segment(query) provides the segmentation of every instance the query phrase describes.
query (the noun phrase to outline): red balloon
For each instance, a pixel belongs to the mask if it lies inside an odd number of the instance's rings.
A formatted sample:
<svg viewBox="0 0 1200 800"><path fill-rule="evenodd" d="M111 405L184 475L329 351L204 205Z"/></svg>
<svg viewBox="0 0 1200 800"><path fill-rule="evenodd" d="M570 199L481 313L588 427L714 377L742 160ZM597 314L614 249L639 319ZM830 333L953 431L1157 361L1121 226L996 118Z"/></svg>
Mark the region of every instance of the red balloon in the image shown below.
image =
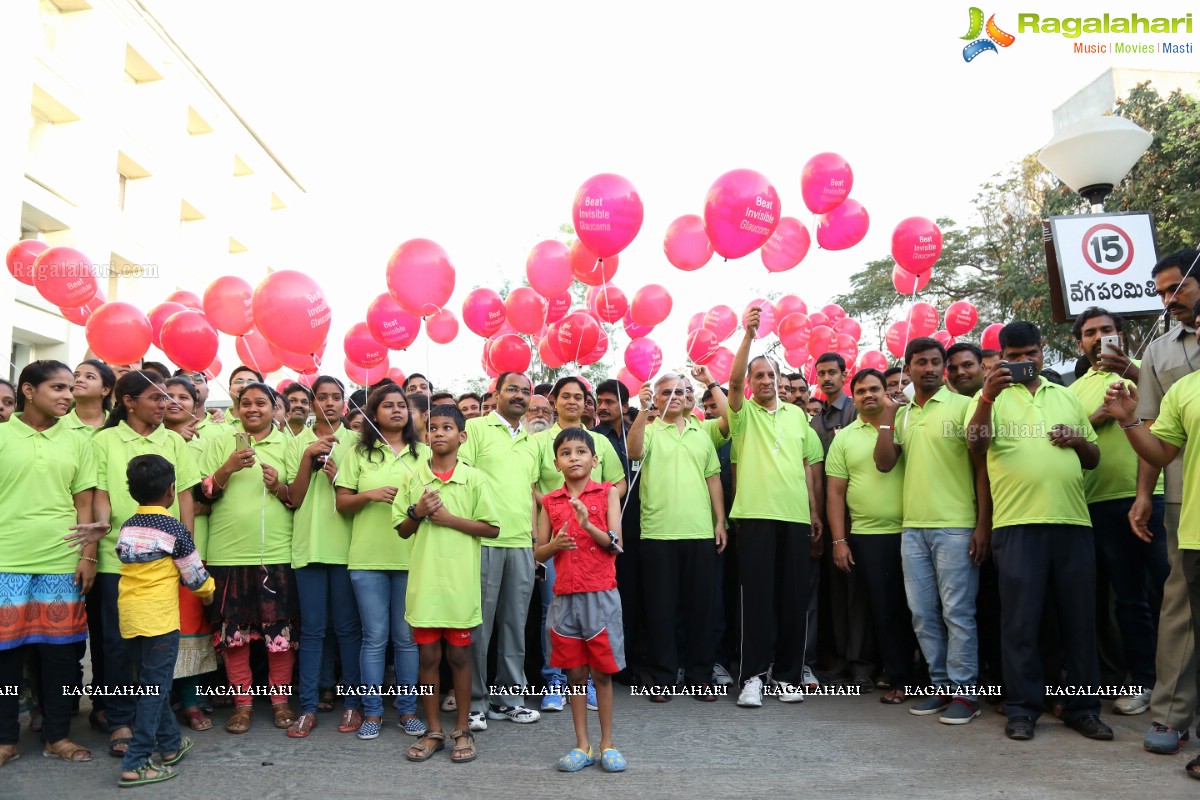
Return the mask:
<svg viewBox="0 0 1200 800"><path fill-rule="evenodd" d="M279 348L268 340L268 347L277 359L285 366L300 373L309 373L319 370L326 347L324 342L315 353L296 353Z"/></svg>
<svg viewBox="0 0 1200 800"><path fill-rule="evenodd" d="M526 275L530 285L537 293L546 298L551 298L567 291L574 279L569 261L569 251L567 245L555 240L549 240L538 243L531 249L526 262Z"/></svg>
<svg viewBox="0 0 1200 800"><path fill-rule="evenodd" d="M715 357L719 344L718 340L712 331L701 327L690 331L687 337L687 350L689 359L698 364L705 365Z"/></svg>
<svg viewBox="0 0 1200 800"><path fill-rule="evenodd" d="M657 374L662 364L662 352L658 345L648 338L642 338L631 341L625 349L624 360L626 366L633 377L643 382L648 381Z"/></svg>
<svg viewBox="0 0 1200 800"><path fill-rule="evenodd" d="M503 299L494 291L488 288L477 288L470 292L464 300L462 307L462 320L471 331L482 337L487 338L497 333L505 321L505 307Z"/></svg>
<svg viewBox="0 0 1200 800"><path fill-rule="evenodd" d="M609 346L609 337L601 328L597 343L590 353L580 358L579 364L585 366L593 364L599 361L607 353Z"/></svg>
<svg viewBox="0 0 1200 800"><path fill-rule="evenodd" d="M792 217L782 217L775 231L760 250L760 257L767 270L774 273L787 271L795 267L804 259L811 245L810 235L806 227L798 220Z"/></svg>
<svg viewBox="0 0 1200 800"><path fill-rule="evenodd" d="M713 332L718 342L722 342L728 339L737 329L738 321L736 311L727 305L716 305L704 315L702 326Z"/></svg>
<svg viewBox="0 0 1200 800"><path fill-rule="evenodd" d="M945 330L939 330L932 334L931 337L941 343L945 348L949 348L955 341L955 337Z"/></svg>
<svg viewBox="0 0 1200 800"><path fill-rule="evenodd" d="M784 361L791 366L797 369L802 369L811 359L806 347L794 349L785 349L784 356Z"/></svg>
<svg viewBox="0 0 1200 800"><path fill-rule="evenodd" d="M500 373L509 372L516 372L523 373L528 370L531 362L531 350L529 344L517 334L503 334L494 339L489 350L490 361L495 369Z"/></svg>
<svg viewBox="0 0 1200 800"><path fill-rule="evenodd" d="M869 216L865 208L856 199L848 198L831 211L824 214L818 219L816 237L819 245L826 250L842 250L854 246L863 239L869 229Z"/></svg>
<svg viewBox="0 0 1200 800"><path fill-rule="evenodd" d="M546 323L552 323L560 321L570 310L572 299L570 292L564 292L559 295L547 299L546 318Z"/></svg>
<svg viewBox="0 0 1200 800"><path fill-rule="evenodd" d="M781 320L785 317L793 313L808 314L808 309L806 303L799 297L795 295L785 295L774 302L776 318Z"/></svg>
<svg viewBox="0 0 1200 800"><path fill-rule="evenodd" d="M19 241L11 246L6 253L6 264L10 274L20 282L30 286L34 285L33 271L35 262L39 255L48 249L48 245L42 241L30 239Z"/></svg>
<svg viewBox="0 0 1200 800"><path fill-rule="evenodd" d="M705 231L715 250L725 258L740 258L763 246L770 238L779 224L780 202L776 190L765 176L752 170L738 169L723 174L711 186L705 199L704 218Z"/></svg>
<svg viewBox="0 0 1200 800"><path fill-rule="evenodd" d="M611 284L606 283L598 287L593 287L588 290L586 297L586 304L592 311L594 315L604 322L614 324L623 318L629 306L628 302L622 290Z"/></svg>
<svg viewBox="0 0 1200 800"><path fill-rule="evenodd" d="M193 292L181 289L173 292L166 297L165 301L181 304L188 309L203 312L203 302L199 295Z"/></svg>
<svg viewBox="0 0 1200 800"><path fill-rule="evenodd" d="M844 359L848 364L852 364L857 360L858 350L857 341L852 337L846 334L835 334L833 350L842 355Z"/></svg>
<svg viewBox="0 0 1200 800"><path fill-rule="evenodd" d="M797 312L780 319L777 326L777 333L784 348L788 350L799 350L806 349L813 330L813 327L808 316Z"/></svg>
<svg viewBox="0 0 1200 800"><path fill-rule="evenodd" d="M91 314L85 327L88 345L98 358L110 364L117 365L131 364L143 358L150 347L152 333L150 321L141 310L129 303L116 301L106 303Z"/></svg>
<svg viewBox="0 0 1200 800"><path fill-rule="evenodd" d="M833 326L834 331L840 334L845 334L851 336L856 343L861 337L861 325L855 320L848 317L844 317L836 322Z"/></svg>
<svg viewBox="0 0 1200 800"><path fill-rule="evenodd" d="M441 309L425 320L426 331L430 339L435 343L444 344L448 343L456 337L459 327L457 318L447 309Z"/></svg>
<svg viewBox="0 0 1200 800"><path fill-rule="evenodd" d="M387 355L385 350L385 360L372 368L364 368L347 359L344 360L344 371L350 381L360 386L366 387L374 384L389 376L391 371L389 367Z"/></svg>
<svg viewBox="0 0 1200 800"><path fill-rule="evenodd" d="M579 240L575 240L570 247L568 259L571 270L575 278L590 286L597 286L612 280L619 266L619 258L615 255L602 260Z"/></svg>
<svg viewBox="0 0 1200 800"><path fill-rule="evenodd" d="M580 186L574 198L572 219L576 234L586 247L603 259L617 255L631 243L639 231L643 221L644 211L642 202L632 183L622 176L608 173L591 176Z"/></svg>
<svg viewBox="0 0 1200 800"><path fill-rule="evenodd" d="M642 385L645 381L640 381L635 378L626 367L621 367L618 372L617 378L629 391L630 395L635 397L639 395Z"/></svg>
<svg viewBox="0 0 1200 800"><path fill-rule="evenodd" d="M705 312L698 312L693 315L689 319L686 329L689 334L704 327Z"/></svg>
<svg viewBox="0 0 1200 800"><path fill-rule="evenodd" d="M902 358L907 344L913 337L910 324L903 321L896 321L887 330L885 338L888 349L895 358Z"/></svg>
<svg viewBox="0 0 1200 800"><path fill-rule="evenodd" d="M749 302L743 313L743 321L746 314L752 307L756 307L760 309L760 317L759 326L755 335L755 339L761 339L775 331L776 317L774 306L770 301L763 299L756 299Z"/></svg>
<svg viewBox="0 0 1200 800"><path fill-rule="evenodd" d="M930 271L917 275L908 272L898 265L893 268L892 275L893 284L900 295L913 295L927 286L931 277Z"/></svg>
<svg viewBox="0 0 1200 800"><path fill-rule="evenodd" d="M418 238L405 241L394 251L387 264L386 277L388 290L401 308L420 317L430 317L445 306L453 292L455 281L455 271L445 250L431 240Z"/></svg>
<svg viewBox="0 0 1200 800"><path fill-rule="evenodd" d="M512 290L504 301L506 318L513 328L521 333L533 335L540 332L545 322L546 310L546 300L533 289L528 287L519 287Z"/></svg>
<svg viewBox="0 0 1200 800"><path fill-rule="evenodd" d="M857 364L859 369L872 368L882 372L888 370L888 362L886 356L881 352L877 350L867 350L860 354Z"/></svg>
<svg viewBox="0 0 1200 800"><path fill-rule="evenodd" d="M938 313L935 307L929 303L920 301L913 304L907 315L907 320L911 327L911 335L915 338L928 336L937 330L938 320Z"/></svg>
<svg viewBox="0 0 1200 800"><path fill-rule="evenodd" d="M648 326L640 325L632 320L629 312L627 311L622 320L623 327L627 335L632 339L643 338L653 331L655 326Z"/></svg>
<svg viewBox="0 0 1200 800"><path fill-rule="evenodd" d="M565 362L558 355L551 346L549 335L539 340L538 353L540 359L545 366L551 369L559 369Z"/></svg>
<svg viewBox="0 0 1200 800"><path fill-rule="evenodd" d="M690 214L679 217L669 225L664 238L664 252L669 262L678 269L685 271L692 271L700 268L709 262L714 252L713 247L704 229L704 222L698 215Z"/></svg>
<svg viewBox="0 0 1200 800"><path fill-rule="evenodd" d="M824 325L813 327L810 335L807 347L810 355L814 358L818 358L824 353L832 351L836 340L836 335L830 327Z"/></svg>
<svg viewBox="0 0 1200 800"><path fill-rule="evenodd" d="M801 177L802 196L805 204L813 214L823 214L832 210L842 203L848 197L853 185L853 173L847 161L836 153L826 152L812 157L804 166Z"/></svg>
<svg viewBox="0 0 1200 800"><path fill-rule="evenodd" d="M74 308L59 308L60 313L69 321L80 326L85 326L92 313L106 302L106 298L103 290L98 290L96 296L88 303L82 306Z"/></svg>
<svg viewBox="0 0 1200 800"><path fill-rule="evenodd" d="M822 307L821 311L826 317L831 326L835 324L842 319L846 318L846 314L842 307L832 303Z"/></svg>
<svg viewBox="0 0 1200 800"><path fill-rule="evenodd" d="M360 322L353 325L346 333L343 340L344 353L347 360L365 369L369 369L384 363L388 360L387 347L373 336L365 322Z"/></svg>
<svg viewBox="0 0 1200 800"><path fill-rule="evenodd" d="M815 311L808 315L813 327L825 326L832 327L832 323L824 313L820 311Z"/></svg>
<svg viewBox="0 0 1200 800"><path fill-rule="evenodd" d="M242 364L249 366L265 376L282 368L282 363L272 351L269 344L263 336L253 328L246 334L236 339L235 349Z"/></svg>
<svg viewBox="0 0 1200 800"><path fill-rule="evenodd" d="M393 367L388 369L386 377L388 378L400 386L404 385L406 378L406 374L399 367Z"/></svg>
<svg viewBox="0 0 1200 800"><path fill-rule="evenodd" d="M161 329L168 318L175 314L189 309L180 303L168 301L155 306L148 312L147 316L151 324L152 332L152 342L155 347L161 348Z"/></svg>
<svg viewBox="0 0 1200 800"><path fill-rule="evenodd" d="M275 388L277 393L282 394L287 386L291 385L291 383L296 382L291 378L283 378L277 383Z"/></svg>
<svg viewBox="0 0 1200 800"><path fill-rule="evenodd" d="M36 259L33 266L34 285L41 296L54 305L65 308L73 308L87 304L94 298L99 288L90 259L78 250L65 247L54 247L44 250Z"/></svg>
<svg viewBox="0 0 1200 800"><path fill-rule="evenodd" d="M596 346L601 330L596 320L582 310L572 312L557 324L558 353L567 361L578 362L580 357L590 354Z"/></svg>
<svg viewBox="0 0 1200 800"><path fill-rule="evenodd" d="M1001 347L999 337L1000 330L1004 327L1002 323L993 323L985 328L981 337L981 349L1000 351Z"/></svg>
<svg viewBox="0 0 1200 800"><path fill-rule="evenodd" d="M647 284L636 292L630 305L630 314L633 321L642 325L653 326L666 320L672 308L672 299L668 290L663 286L656 284Z"/></svg>
<svg viewBox="0 0 1200 800"><path fill-rule="evenodd" d="M734 353L727 348L723 347L718 347L713 357L706 366L716 382L723 384L727 383L730 379Z"/></svg>
<svg viewBox="0 0 1200 800"><path fill-rule="evenodd" d="M978 322L978 312L975 306L967 301L957 301L952 303L947 307L945 315L945 329L952 336L959 336L964 335L972 330Z"/></svg>
<svg viewBox="0 0 1200 800"><path fill-rule="evenodd" d="M219 376L223 368L220 358L215 356L213 360L210 364L204 371L207 380L211 381Z"/></svg>
<svg viewBox="0 0 1200 800"><path fill-rule="evenodd" d="M222 276L213 281L205 290L202 304L204 312L210 323L219 331L236 336L244 334L253 327L253 288L247 281L235 276Z"/></svg>
<svg viewBox="0 0 1200 800"><path fill-rule="evenodd" d="M325 344L330 326L331 314L328 302L322 289L310 276L295 270L281 270L269 274L255 289L253 300L253 313L257 330L273 345L287 351L297 353L314 353Z"/></svg>
<svg viewBox="0 0 1200 800"><path fill-rule="evenodd" d="M894 230L892 238L892 254L897 264L911 274L921 274L929 271L937 260L942 249L943 239L940 229L933 221L922 217L910 217L900 222Z"/></svg>
<svg viewBox="0 0 1200 800"><path fill-rule="evenodd" d="M219 343L219 334L203 313L189 309L172 314L162 325L159 335L160 347L171 362L183 369L195 372L201 372L211 365L217 354Z"/></svg>
<svg viewBox="0 0 1200 800"><path fill-rule="evenodd" d="M366 326L372 337L380 344L392 350L404 350L414 342L420 330L421 321L420 317L403 310L389 293L382 293L375 298L367 309Z"/></svg>

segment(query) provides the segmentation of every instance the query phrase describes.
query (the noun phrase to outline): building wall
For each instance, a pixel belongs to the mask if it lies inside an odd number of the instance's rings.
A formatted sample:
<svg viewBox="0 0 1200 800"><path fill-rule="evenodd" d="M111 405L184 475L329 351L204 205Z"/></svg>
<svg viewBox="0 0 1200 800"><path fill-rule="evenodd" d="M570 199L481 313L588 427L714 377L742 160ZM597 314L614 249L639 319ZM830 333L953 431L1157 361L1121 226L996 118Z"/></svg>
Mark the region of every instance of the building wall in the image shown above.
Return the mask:
<svg viewBox="0 0 1200 800"><path fill-rule="evenodd" d="M1200 72L1192 72L1111 68L1083 88L1052 112L1053 124L1055 133L1072 124L1109 113L1114 109L1117 99L1124 98L1140 83L1149 81L1154 89L1164 98L1177 89L1194 96L1200 94Z"/></svg>

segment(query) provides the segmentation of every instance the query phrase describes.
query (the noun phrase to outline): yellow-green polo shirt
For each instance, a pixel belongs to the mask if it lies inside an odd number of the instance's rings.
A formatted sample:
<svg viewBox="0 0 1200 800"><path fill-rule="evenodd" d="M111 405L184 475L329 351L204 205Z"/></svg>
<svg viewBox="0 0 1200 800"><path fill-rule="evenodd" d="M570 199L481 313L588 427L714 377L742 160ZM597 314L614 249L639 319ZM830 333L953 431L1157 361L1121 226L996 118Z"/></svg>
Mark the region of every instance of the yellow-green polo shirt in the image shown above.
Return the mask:
<svg viewBox="0 0 1200 800"><path fill-rule="evenodd" d="M1152 426L1152 433L1164 441L1183 449L1190 439L1200 435L1200 372L1194 372L1180 379L1168 390L1161 403L1159 414ZM1200 482L1200 445L1184 448L1183 457L1183 500L1178 535L1178 546L1182 549L1195 550L1200 549L1200 491L1196 488Z"/></svg>
<svg viewBox="0 0 1200 800"><path fill-rule="evenodd" d="M733 443L733 451L737 453L736 489L731 518L772 520L810 524L810 514L805 465L808 449L805 438L817 435L811 431L806 414L795 405L778 403L776 411L770 412L751 398L735 413L731 407L728 414Z"/></svg>
<svg viewBox="0 0 1200 800"><path fill-rule="evenodd" d="M205 417L198 424L196 428L198 433L214 438L219 435L228 431L229 427L229 423L216 423L211 412L206 412Z"/></svg>
<svg viewBox="0 0 1200 800"><path fill-rule="evenodd" d="M992 405L991 418L993 431L987 458L988 471L993 503L993 528L1030 524L1091 525L1084 492L1083 470L1074 449L1052 445L1047 435L1054 425L1062 424L1080 430L1089 442L1096 443L1097 437L1079 400L1067 389L1040 378L1036 392L1033 396L1024 385L1015 384L1002 391ZM964 424L969 424L979 400L977 395L964 414ZM926 491L941 493L940 483L930 483Z"/></svg>
<svg viewBox="0 0 1200 800"><path fill-rule="evenodd" d="M541 462L537 484L538 491L545 495L560 488L565 484L564 476L555 468L554 440L562 430L556 422L551 428L535 434L533 438L539 449ZM625 478L624 468L620 459L607 437L582 429L592 438L599 464L591 472L591 479L597 482L609 482L615 484Z"/></svg>
<svg viewBox="0 0 1200 800"><path fill-rule="evenodd" d="M804 458L808 461L809 465L813 465L824 462L826 458L825 450L818 436L814 435L806 435L804 441ZM737 465L738 455L736 441L730 450L730 456L731 464ZM730 442L730 438L721 438L722 445L726 442ZM720 438L718 433L714 439Z"/></svg>
<svg viewBox="0 0 1200 800"><path fill-rule="evenodd" d="M100 430L92 438L97 470L96 488L108 492L111 507L110 534L102 540L97 550L98 572L119 574L121 565L116 553L117 534L124 523L135 514L139 504L129 493L127 479L127 468L129 461L138 456L150 454L160 455L173 465L176 475L176 498L169 510L172 516L179 518L178 496L200 482L201 475L184 439L161 424L148 436L142 437L123 420L117 426Z"/></svg>
<svg viewBox="0 0 1200 800"><path fill-rule="evenodd" d="M83 433L89 440L99 430L84 422L78 417L74 407L65 416L60 419L60 424L64 424L68 429L77 431Z"/></svg>
<svg viewBox="0 0 1200 800"><path fill-rule="evenodd" d="M353 515L347 562L349 570L409 570L412 539L403 539L397 534L392 518L392 507L383 503L369 502ZM346 450L338 467L336 486L364 493L382 487L396 487L398 499L404 494L408 481L419 463L427 462L432 453L427 446L419 442L415 444L416 456L407 445L398 454L394 454L387 445L376 445L368 457L357 443ZM409 504L405 503L401 511L406 512Z"/></svg>
<svg viewBox="0 0 1200 800"><path fill-rule="evenodd" d="M6 424L0 426L0 572L24 574L73 574L79 562L79 554L63 540L77 522L73 496L96 486L96 465L89 438L76 430L69 429L61 419L44 431L37 431L23 422L21 413L14 413Z"/></svg>
<svg viewBox="0 0 1200 800"><path fill-rule="evenodd" d="M903 530L904 461L903 455L892 470L886 473L881 472L875 467L874 452L878 436L878 429L860 417L835 434L825 461L825 476L843 479L848 482L845 499L851 514L851 534L897 534Z"/></svg>
<svg viewBox="0 0 1200 800"><path fill-rule="evenodd" d="M963 421L971 404L970 398L952 392L944 385L922 407L913 401L897 411L893 440L901 447L905 463L904 469L903 528L974 528L977 521L977 508L974 478Z"/></svg>
<svg viewBox="0 0 1200 800"><path fill-rule="evenodd" d="M481 602L481 538L425 520L410 538L412 547L406 598L405 621L415 628L471 628L482 623ZM397 526L406 518L407 508L419 500L426 487L438 491L444 507L454 516L499 526L499 519L494 510L485 477L477 470L459 459L449 480L444 482L431 472L429 459L423 459L393 503L393 525Z"/></svg>
<svg viewBox="0 0 1200 800"><path fill-rule="evenodd" d="M641 468L641 539L667 541L697 539L712 539L714 534L714 518L706 478L720 474L720 465L711 435L689 414L682 431L674 424L657 419L645 427L644 457Z"/></svg>
<svg viewBox="0 0 1200 800"><path fill-rule="evenodd" d="M202 561L206 561L209 533L209 518L207 514L195 514L194 519L193 539L196 550ZM203 474L201 468L204 462L204 453L206 446L215 436L215 430L208 440L199 434L186 442L187 453L192 457L194 466L198 474Z"/></svg>
<svg viewBox="0 0 1200 800"><path fill-rule="evenodd" d="M290 564L294 513L266 489L263 480L262 463L270 464L277 472L281 483L289 483L296 478L298 459L291 437L273 427L264 439L253 443L255 463L231 475L221 497L212 504L209 527L208 563L213 566L253 566L261 564ZM236 432L231 430L206 445L203 473L211 477L237 448Z"/></svg>
<svg viewBox="0 0 1200 800"><path fill-rule="evenodd" d="M310 563L347 565L351 537L352 515L338 513L336 509L335 488L322 471L312 471L306 497L294 514L291 563L294 568L302 568ZM343 425L339 425L334 434L338 441L330 456L340 472L346 451L354 447L358 440L357 433ZM319 438L311 427L306 429L292 439L298 472L305 450Z"/></svg>
<svg viewBox="0 0 1200 800"><path fill-rule="evenodd" d="M1110 419L1095 428L1101 453L1101 461L1095 469L1084 471L1085 498L1089 504L1117 499L1134 498L1137 492L1138 457L1117 422ZM1120 380L1120 376L1104 371L1098 371L1093 367L1067 387L1079 400L1085 412L1090 415L1103 404L1107 390L1114 381ZM1160 472L1154 493L1161 495L1163 491L1163 478ZM1125 384L1131 387L1136 385L1132 380L1124 379Z"/></svg>
<svg viewBox="0 0 1200 800"><path fill-rule="evenodd" d="M729 442L731 437L721 434L720 427L721 420L717 419L707 420L698 421L699 426L709 437L715 449L719 449Z"/></svg>
<svg viewBox="0 0 1200 800"><path fill-rule="evenodd" d="M506 421L494 411L485 416L466 421L467 440L458 451L458 458L473 466L483 474L487 482L495 510L500 520L500 534L498 538L483 540L483 546L515 548L531 548L533 541L533 486L538 480L540 469L540 452L533 438L521 429L514 438Z"/></svg>

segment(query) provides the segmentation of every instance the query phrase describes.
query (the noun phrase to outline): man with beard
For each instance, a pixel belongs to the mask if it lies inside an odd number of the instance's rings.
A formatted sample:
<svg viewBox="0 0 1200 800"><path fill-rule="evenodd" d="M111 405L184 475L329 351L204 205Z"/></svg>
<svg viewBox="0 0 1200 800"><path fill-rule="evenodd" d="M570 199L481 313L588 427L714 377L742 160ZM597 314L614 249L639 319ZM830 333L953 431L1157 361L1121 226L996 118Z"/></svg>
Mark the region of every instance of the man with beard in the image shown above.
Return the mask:
<svg viewBox="0 0 1200 800"><path fill-rule="evenodd" d="M554 424L554 410L547 396L535 394L530 397L528 408L522 420L523 425L527 433L532 435L548 429Z"/></svg>
<svg viewBox="0 0 1200 800"><path fill-rule="evenodd" d="M960 342L952 345L946 350L946 376L948 384L957 394L972 398L982 387L985 375L982 363L982 351L977 345L967 342Z"/></svg>

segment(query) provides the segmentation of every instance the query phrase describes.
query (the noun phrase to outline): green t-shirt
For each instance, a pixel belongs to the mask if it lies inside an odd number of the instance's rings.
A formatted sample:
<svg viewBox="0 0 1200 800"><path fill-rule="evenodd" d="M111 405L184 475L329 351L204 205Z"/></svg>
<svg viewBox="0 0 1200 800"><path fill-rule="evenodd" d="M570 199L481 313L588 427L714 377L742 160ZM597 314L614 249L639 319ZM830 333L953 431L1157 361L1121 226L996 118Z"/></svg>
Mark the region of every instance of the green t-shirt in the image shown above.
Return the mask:
<svg viewBox="0 0 1200 800"><path fill-rule="evenodd" d="M904 475L903 527L917 529L944 528L974 528L977 522L977 509L974 474L963 421L971 404L970 398L952 392L943 385L923 407L913 401L897 411L893 441L901 447L905 464Z"/></svg>
<svg viewBox="0 0 1200 800"><path fill-rule="evenodd" d="M207 556L209 525L209 518L207 514L195 514L194 519L194 529L193 534L194 546L202 561L207 561ZM186 451L191 457L197 474L202 474L201 468L204 462L204 453L207 444L211 441L198 434L186 442ZM215 436L215 430L210 435Z"/></svg>
<svg viewBox="0 0 1200 800"><path fill-rule="evenodd" d="M411 562L406 597L405 621L414 628L472 628L482 623L481 600L481 539L426 520L410 538L412 542ZM444 482L433 474L427 459L418 464L416 474L410 476L404 492L398 494L393 505L393 525L398 526L406 517L407 508L419 500L426 486L439 492L444 507L455 516L499 526L499 519L493 508L485 477L460 459L448 481Z"/></svg>
<svg viewBox="0 0 1200 800"><path fill-rule="evenodd" d="M1110 419L1095 428L1101 455L1100 464L1094 469L1084 471L1085 496L1089 504L1117 499L1134 498L1137 492L1138 457L1124 433L1116 422ZM1092 368L1068 387L1080 402L1085 412L1090 415L1103 404L1108 387L1120 376ZM1164 491L1161 471L1154 493L1161 495ZM1131 387L1136 385L1133 381L1126 379L1125 384Z"/></svg>
<svg viewBox="0 0 1200 800"><path fill-rule="evenodd" d="M714 517L706 478L720 474L720 466L711 435L689 414L682 431L674 424L657 419L645 427L644 456L641 467L641 539L663 540L712 539L714 534Z"/></svg>
<svg viewBox="0 0 1200 800"><path fill-rule="evenodd" d="M65 426L62 419L44 431L36 431L23 422L20 413L14 413L6 424L0 425L0 521L0 572L24 574L73 574L80 560L79 553L62 539L77 522L73 496L96 487L96 465L89 436Z"/></svg>
<svg viewBox="0 0 1200 800"><path fill-rule="evenodd" d="M68 429L78 431L82 433L89 439L99 430L84 422L78 417L76 409L72 408L65 416L61 418L60 424L65 424Z"/></svg>
<svg viewBox="0 0 1200 800"><path fill-rule="evenodd" d="M1096 434L1077 398L1067 389L1040 378L1034 396L1021 384L1011 385L1000 393L992 406L991 419L993 430L987 461L993 504L993 528L1032 524L1045 524L1091 526L1084 491L1083 469L1073 448L1053 446L1047 436L1054 425L1062 424L1077 429L1092 443L1096 442ZM969 424L980 400L976 395L964 415L964 424ZM929 484L929 488L941 491L939 484Z"/></svg>
<svg viewBox="0 0 1200 800"><path fill-rule="evenodd" d="M252 566L262 564L290 564L294 512L265 488L261 463L270 464L278 473L280 482L290 483L297 475L298 457L292 438L273 427L265 438L253 443L255 463L231 475L221 497L213 503L210 515L208 563L213 566ZM203 474L212 476L238 447L234 429L217 437L205 447Z"/></svg>
<svg viewBox="0 0 1200 800"><path fill-rule="evenodd" d="M322 471L312 471L306 496L294 515L291 563L294 568L302 568L310 563L343 565L347 563L347 554L350 546L352 515L337 513L334 486ZM345 457L345 452L357 443L357 433L341 424L334 433L338 441L330 456L339 470ZM297 472L306 449L318 439L312 428L306 428L291 441L296 449Z"/></svg>
<svg viewBox="0 0 1200 800"><path fill-rule="evenodd" d="M538 490L543 496L564 486L564 478L555 466L554 441L562 429L556 422L551 428L535 434L533 438L539 449L541 462L537 484ZM624 466L609 440L605 436L586 431L592 439L598 460L598 465L591 473L591 479L597 482L609 482L614 484L625 479Z"/></svg>
<svg viewBox="0 0 1200 800"><path fill-rule="evenodd" d="M467 439L458 452L458 457L481 472L486 479L494 506L500 520L500 534L498 538L483 540L483 546L518 548L531 548L534 534L533 501L533 486L538 480L540 468L540 452L533 438L521 429L514 438L506 421L494 411L485 416L466 421Z"/></svg>
<svg viewBox="0 0 1200 800"><path fill-rule="evenodd" d="M715 449L719 449L730 441L730 437L722 434L720 430L721 419L717 419L707 420L698 421L699 426L709 437Z"/></svg>
<svg viewBox="0 0 1200 800"><path fill-rule="evenodd" d="M824 462L826 457L825 450L818 435L805 435L803 444L804 456L810 466ZM738 460L738 449L736 440L730 450L730 463L736 465ZM723 438L721 444L730 441L730 438Z"/></svg>
<svg viewBox="0 0 1200 800"><path fill-rule="evenodd" d="M809 499L806 476L807 447L806 437L815 437L804 411L790 404L778 404L776 412L771 412L749 398L738 412L729 409L728 414L733 443L732 451L737 454L736 492L730 517L737 519L762 519L810 524Z"/></svg>
<svg viewBox="0 0 1200 800"><path fill-rule="evenodd" d="M1151 429L1153 434L1164 441L1183 449L1183 473L1184 481L1183 500L1178 531L1178 545L1180 549L1200 550L1200 492L1195 488L1200 476L1200 447L1185 447L1189 439L1200 435L1200 372L1193 372L1174 383L1163 398L1158 416L1155 420Z"/></svg>
<svg viewBox="0 0 1200 800"><path fill-rule="evenodd" d="M197 469L194 457L188 452L187 444L181 436L161 425L148 436L142 437L123 420L117 426L100 430L92 438L97 470L96 488L108 492L111 507L110 532L102 541L97 551L98 571L104 573L119 574L121 565L116 553L117 534L126 521L135 514L139 504L129 493L127 479L127 467L130 460L141 455L154 454L162 456L173 465L176 473L176 499L168 510L173 517L180 518L178 496L200 482L201 474Z"/></svg>
<svg viewBox="0 0 1200 800"><path fill-rule="evenodd" d="M893 469L885 474L875 467L874 453L879 431L865 419L860 417L835 434L825 461L825 476L847 480L846 501L851 517L851 531L854 535L867 534L896 534L903 530L904 460L902 456Z"/></svg>
<svg viewBox="0 0 1200 800"><path fill-rule="evenodd" d="M409 570L412 539L403 539L397 534L393 520L393 507L383 503L370 502L353 515L347 562L349 570ZM347 448L338 464L336 486L362 493L388 486L397 488L397 503L406 490L407 483L416 470L417 465L428 461L432 453L427 446L417 442L415 457L406 445L397 455L386 445L375 447L368 458L357 445ZM405 503L400 512L406 512L409 504Z"/></svg>

